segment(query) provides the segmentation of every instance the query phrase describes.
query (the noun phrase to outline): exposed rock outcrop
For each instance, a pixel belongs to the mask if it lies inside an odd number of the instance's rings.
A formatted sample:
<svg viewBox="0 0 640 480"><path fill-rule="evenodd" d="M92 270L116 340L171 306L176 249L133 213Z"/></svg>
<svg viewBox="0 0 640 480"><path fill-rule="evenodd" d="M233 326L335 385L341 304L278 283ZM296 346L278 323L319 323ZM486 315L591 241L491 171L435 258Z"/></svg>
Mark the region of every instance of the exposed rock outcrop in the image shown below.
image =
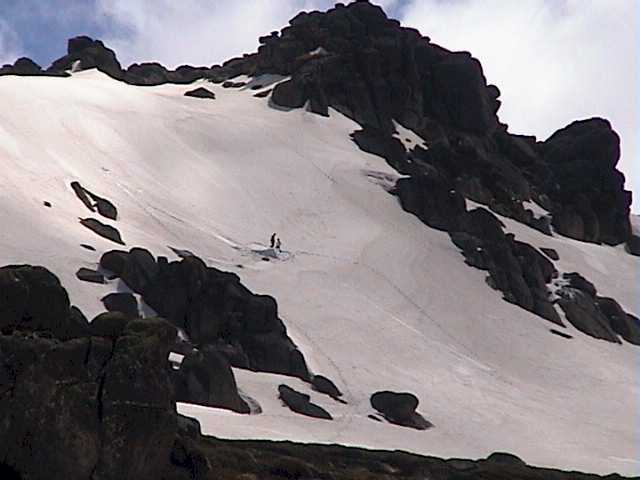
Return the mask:
<svg viewBox="0 0 640 480"><path fill-rule="evenodd" d="M281 399L283 403L293 411L297 413L311 417L328 420L332 420L332 416L326 410L310 401L310 396L299 392L288 386L283 384L278 387L279 398Z"/></svg>
<svg viewBox="0 0 640 480"><path fill-rule="evenodd" d="M103 254L100 265L122 279L135 292L141 294L147 305L185 331L193 343L200 346L209 345L218 349L234 366L295 376L308 381L310 376L303 356L287 335L285 325L278 316L276 302L272 297L253 294L240 281L237 275L208 267L198 257L186 256L181 260L169 262L163 256L157 260L146 250L135 248L129 252L111 251Z"/></svg>
<svg viewBox="0 0 640 480"><path fill-rule="evenodd" d="M372 407L384 415L388 421L395 424L420 430L425 430L433 426L430 422L425 419L416 411L419 401L415 395L405 392L400 393L388 391L381 391L373 394L370 399Z"/></svg>

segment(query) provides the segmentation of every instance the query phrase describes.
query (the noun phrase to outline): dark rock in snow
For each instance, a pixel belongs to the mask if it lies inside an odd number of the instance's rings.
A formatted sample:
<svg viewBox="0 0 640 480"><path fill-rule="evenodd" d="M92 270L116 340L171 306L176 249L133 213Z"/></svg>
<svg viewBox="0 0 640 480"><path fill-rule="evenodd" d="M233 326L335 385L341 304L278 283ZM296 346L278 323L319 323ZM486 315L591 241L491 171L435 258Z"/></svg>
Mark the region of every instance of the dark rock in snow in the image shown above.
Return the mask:
<svg viewBox="0 0 640 480"><path fill-rule="evenodd" d="M392 423L420 430L424 430L434 426L415 411L419 402L415 395L406 392L400 393L388 391L381 391L373 394L370 399L371 405L378 411L383 414L386 419Z"/></svg>
<svg viewBox="0 0 640 480"><path fill-rule="evenodd" d="M608 320L597 308L594 298L584 291L579 289L567 286L558 290L559 299L558 304L564 312L567 319L574 327L592 337L608 341L614 343L621 343L616 333L612 328Z"/></svg>
<svg viewBox="0 0 640 480"><path fill-rule="evenodd" d="M124 243L118 230L112 226L106 225L99 221L95 219L91 218L80 219L80 223L87 228L91 230L98 235L104 238L119 244L124 245Z"/></svg>
<svg viewBox="0 0 640 480"><path fill-rule="evenodd" d="M113 203L108 200L93 193L87 189L81 186L80 182L74 181L71 186L77 196L85 205L90 210L95 212L97 208L98 213L106 218L113 220L117 220L117 209Z"/></svg>
<svg viewBox="0 0 640 480"><path fill-rule="evenodd" d="M268 89L263 91L262 91L255 94L253 96L257 98L263 98L267 97L272 93L273 89Z"/></svg>
<svg viewBox="0 0 640 480"><path fill-rule="evenodd" d="M216 98L215 93L214 93L207 89L202 87L201 87L196 88L196 89L185 92L184 96L199 98L211 99L215 99Z"/></svg>
<svg viewBox="0 0 640 480"><path fill-rule="evenodd" d="M76 277L81 280L88 282L101 284L105 284L105 279L103 274L97 271L82 267L76 273Z"/></svg>
<svg viewBox="0 0 640 480"><path fill-rule="evenodd" d="M53 207L52 206L52 205L49 201L45 201L43 202L44 206L45 206L49 208Z"/></svg>
<svg viewBox="0 0 640 480"><path fill-rule="evenodd" d="M129 293L110 293L101 299L102 303L109 312L120 312L130 317L135 317L139 316L138 309L138 304L135 296Z"/></svg>
<svg viewBox="0 0 640 480"><path fill-rule="evenodd" d="M636 317L625 312L619 304L613 298L597 297L595 304L598 309L607 319L612 329L626 341L636 345L640 345L640 321Z"/></svg>
<svg viewBox="0 0 640 480"><path fill-rule="evenodd" d="M552 260L557 261L560 259L559 255L555 249L541 247L540 249L546 256Z"/></svg>
<svg viewBox="0 0 640 480"><path fill-rule="evenodd" d="M299 392L286 385L283 384L278 387L279 397L291 410L297 413L308 416L321 419L332 420L332 416L326 410L310 401L310 396Z"/></svg>
<svg viewBox="0 0 640 480"><path fill-rule="evenodd" d="M176 396L178 401L198 404L213 407L223 408L246 414L250 412L249 405L239 396L234 375L226 358L210 347L206 347L199 351L195 351L185 356L180 368L175 374Z"/></svg>
<svg viewBox="0 0 640 480"><path fill-rule="evenodd" d="M331 380L321 375L314 375L311 380L311 382L313 389L321 393L328 395L333 398L337 398L342 396L342 393L335 385Z"/></svg>
<svg viewBox="0 0 640 480"><path fill-rule="evenodd" d="M96 251L95 247L92 246L87 244L81 244L80 246L85 249L91 251Z"/></svg>
<svg viewBox="0 0 640 480"><path fill-rule="evenodd" d="M550 329L550 332L554 334L555 335L568 339L572 339L573 337L572 335L565 333L555 329Z"/></svg>

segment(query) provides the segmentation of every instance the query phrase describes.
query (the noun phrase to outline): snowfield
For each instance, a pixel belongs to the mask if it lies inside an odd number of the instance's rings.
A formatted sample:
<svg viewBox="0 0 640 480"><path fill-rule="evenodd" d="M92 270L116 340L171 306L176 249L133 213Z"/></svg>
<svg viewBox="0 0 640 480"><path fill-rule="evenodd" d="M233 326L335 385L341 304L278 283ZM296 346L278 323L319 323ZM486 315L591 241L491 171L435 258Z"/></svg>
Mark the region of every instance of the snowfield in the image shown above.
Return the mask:
<svg viewBox="0 0 640 480"><path fill-rule="evenodd" d="M236 272L252 291L274 296L290 335L304 354L312 372L330 377L343 392L346 405L313 391L298 379L234 369L240 390L260 403L263 413L248 415L180 403L179 412L199 419L204 433L226 438L283 439L403 450L442 457L483 457L496 450L517 454L529 464L602 473L639 474L639 347L597 341L568 326L569 340L550 333L552 324L507 302L485 284L485 273L467 266L446 233L431 229L401 209L396 198L386 191L398 176L381 158L361 152L348 137L359 125L333 111L329 119L301 110L285 111L270 107L268 98L254 98L255 89L226 89L202 82L187 86L136 87L115 81L96 71L85 71L68 78L0 77L0 167L3 173L0 194L0 265L26 263L43 265L59 276L74 302L90 318L102 311L101 296L126 287L114 281L102 286L79 281L74 274L79 267L95 268L102 252L120 247L96 235L78 223L79 218L92 216L68 185L73 181L114 202L120 212L118 221L99 220L117 227L128 247L141 246L156 254L176 258L170 247L189 250L213 267ZM600 296L614 296L627 311L639 315L637 273L639 259L626 254L622 247L597 246L559 237L549 237L509 219L501 219L520 240L559 251L559 271L578 271L597 286ZM413 392L420 400L418 411L436 427L423 432L371 420L370 394L386 389ZM281 382L305 392L334 416L333 422L300 416L283 407L276 393ZM282 238L284 254L265 262L262 253L274 231ZM182 96L196 85L215 91L215 101ZM401 131L398 136L411 144L422 141L411 132Z"/></svg>

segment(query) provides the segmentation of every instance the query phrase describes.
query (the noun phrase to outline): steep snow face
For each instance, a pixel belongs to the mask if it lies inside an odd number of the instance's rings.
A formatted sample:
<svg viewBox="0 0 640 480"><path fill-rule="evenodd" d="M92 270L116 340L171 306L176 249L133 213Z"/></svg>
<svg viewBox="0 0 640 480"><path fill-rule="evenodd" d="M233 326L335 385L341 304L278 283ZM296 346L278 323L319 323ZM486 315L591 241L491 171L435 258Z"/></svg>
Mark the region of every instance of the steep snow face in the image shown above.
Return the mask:
<svg viewBox="0 0 640 480"><path fill-rule="evenodd" d="M95 267L102 252L118 246L97 236L79 224L78 217L92 216L68 186L75 179L92 191L113 201L119 209L118 221L101 220L118 228L128 247L143 246L157 255L175 256L170 247L189 250L213 266L236 272L251 290L275 296L291 337L304 353L313 372L333 378L349 404L340 404L291 378L235 370L240 389L262 405L263 414L246 416L180 403L179 411L200 419L204 433L231 438L264 438L337 443L410 451L447 457L481 457L497 450L514 452L530 464L598 472L640 473L638 459L638 347L601 342L568 327L569 340L550 333L551 324L508 303L486 285L483 272L468 267L445 233L432 230L404 211L385 188L398 176L382 159L359 151L348 137L358 125L333 111L328 119L299 110L288 111L272 108L251 89L227 89L206 84L217 95L214 101L183 97L189 86L132 87L90 70L67 79L0 77L0 165L3 181L0 197L0 264L30 263L44 265L59 275L73 301L90 317L101 311L100 296L123 287L119 284L93 285L75 279L78 267ZM505 218L508 229L534 246L555 248L560 254L559 271L578 271L593 282L601 294L614 296L627 311L638 314L636 276L639 261L621 249L546 236ZM385 389L414 392L420 399L419 411L436 426L428 431L417 431L371 420L370 394ZM277 387L281 382L306 392L334 416L333 422L295 415L278 402ZM284 255L264 262L262 253L274 231L282 238ZM80 247L82 243L96 247L96 253Z"/></svg>

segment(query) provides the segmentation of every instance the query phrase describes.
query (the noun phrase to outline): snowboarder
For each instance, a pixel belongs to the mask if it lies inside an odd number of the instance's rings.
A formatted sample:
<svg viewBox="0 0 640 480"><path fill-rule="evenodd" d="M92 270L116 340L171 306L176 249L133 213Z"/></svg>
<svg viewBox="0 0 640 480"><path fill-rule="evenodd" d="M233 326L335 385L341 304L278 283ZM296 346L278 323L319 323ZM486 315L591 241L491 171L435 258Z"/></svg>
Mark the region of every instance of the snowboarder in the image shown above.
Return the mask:
<svg viewBox="0 0 640 480"><path fill-rule="evenodd" d="M281 250L281 242L279 238L277 238L276 241L275 247L278 252L282 251Z"/></svg>
<svg viewBox="0 0 640 480"><path fill-rule="evenodd" d="M270 239L270 248L274 248L276 240L276 233L273 233Z"/></svg>

